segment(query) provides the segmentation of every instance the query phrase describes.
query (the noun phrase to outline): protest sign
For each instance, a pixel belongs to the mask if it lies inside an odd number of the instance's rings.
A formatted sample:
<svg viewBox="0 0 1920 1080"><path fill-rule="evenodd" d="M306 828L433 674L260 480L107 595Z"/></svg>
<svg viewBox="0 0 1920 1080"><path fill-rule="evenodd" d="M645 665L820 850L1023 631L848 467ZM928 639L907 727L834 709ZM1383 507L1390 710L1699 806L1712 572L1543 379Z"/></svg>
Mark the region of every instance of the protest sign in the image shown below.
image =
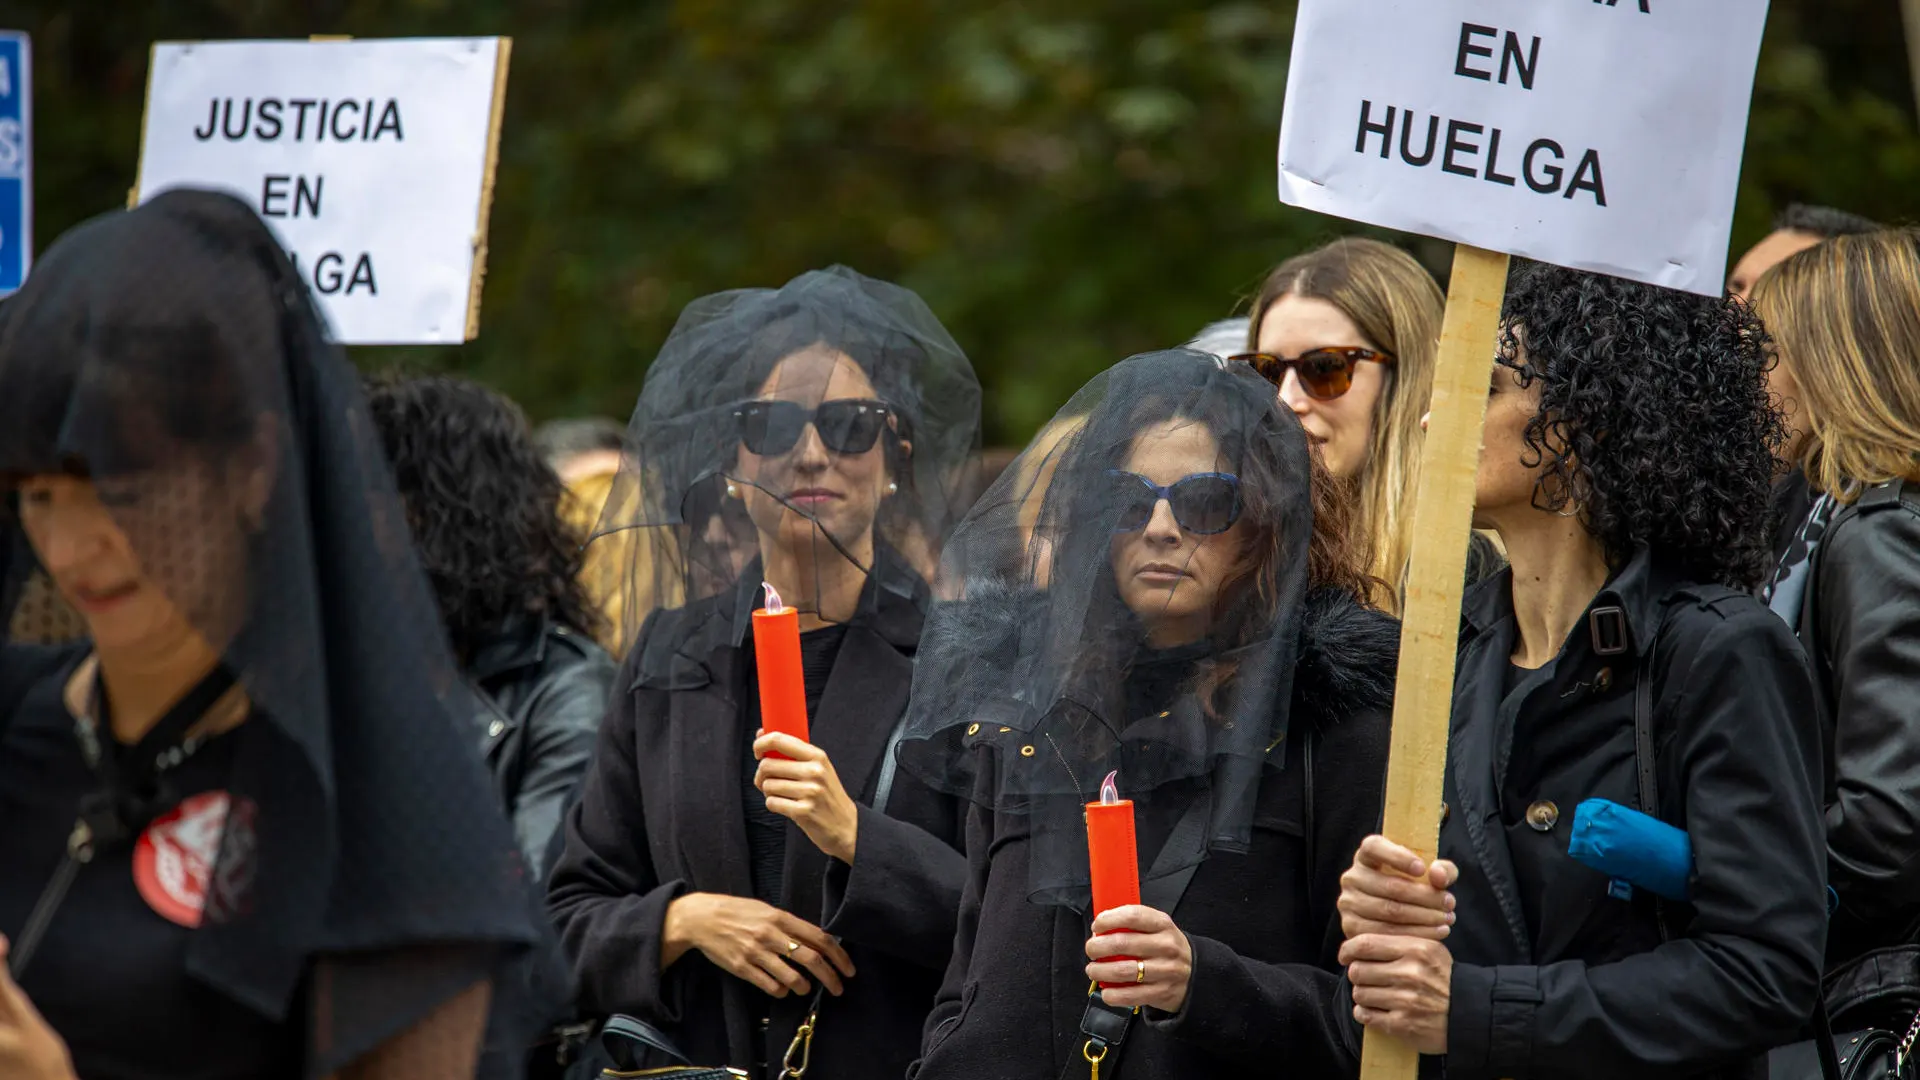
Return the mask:
<svg viewBox="0 0 1920 1080"><path fill-rule="evenodd" d="M180 185L226 190L247 202L275 229L342 342L353 344L458 343L477 334L478 308L510 40L502 38L158 43L153 49L135 202Z"/></svg>
<svg viewBox="0 0 1920 1080"><path fill-rule="evenodd" d="M1279 148L1281 200L1305 208L1517 255L1705 294L1720 293L1757 53L1767 10L1764 0L1719 4L1634 0L1304 0L1299 5Z"/></svg>
<svg viewBox="0 0 1920 1080"><path fill-rule="evenodd" d="M29 36L22 32L0 31L0 297L20 289L30 265L32 250L31 77Z"/></svg>
<svg viewBox="0 0 1920 1080"><path fill-rule="evenodd" d="M1436 852L1465 561L1490 366L1495 353L1510 254L1712 295L1720 292L1765 1L1710 5L1641 0L1300 0L1279 147L1279 197L1294 205L1457 242L1411 524L1414 540L1406 589L1382 832L1431 861ZM1369 1030L1362 1053L1362 1080L1415 1080L1419 1055L1405 1043Z"/></svg>

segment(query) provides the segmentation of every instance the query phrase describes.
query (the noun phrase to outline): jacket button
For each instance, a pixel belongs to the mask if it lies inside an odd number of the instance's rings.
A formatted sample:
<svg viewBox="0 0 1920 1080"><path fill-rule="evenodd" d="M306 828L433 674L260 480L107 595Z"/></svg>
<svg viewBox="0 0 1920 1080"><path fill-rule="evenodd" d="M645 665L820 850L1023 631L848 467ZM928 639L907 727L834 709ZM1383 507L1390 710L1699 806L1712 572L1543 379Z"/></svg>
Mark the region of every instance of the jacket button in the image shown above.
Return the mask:
<svg viewBox="0 0 1920 1080"><path fill-rule="evenodd" d="M1531 804L1526 811L1526 819L1530 827L1539 832L1550 832L1558 821L1558 808L1552 801L1542 800Z"/></svg>
<svg viewBox="0 0 1920 1080"><path fill-rule="evenodd" d="M1610 690L1612 683L1612 675L1610 667L1602 667L1596 675L1594 681L1594 689L1602 694Z"/></svg>
<svg viewBox="0 0 1920 1080"><path fill-rule="evenodd" d="M1448 821L1450 817L1450 808L1449 804L1443 801L1441 805L1439 818L1441 825L1445 825Z"/></svg>
<svg viewBox="0 0 1920 1080"><path fill-rule="evenodd" d="M488 731L489 738L498 738L505 730L506 725L502 720L496 719L489 724Z"/></svg>

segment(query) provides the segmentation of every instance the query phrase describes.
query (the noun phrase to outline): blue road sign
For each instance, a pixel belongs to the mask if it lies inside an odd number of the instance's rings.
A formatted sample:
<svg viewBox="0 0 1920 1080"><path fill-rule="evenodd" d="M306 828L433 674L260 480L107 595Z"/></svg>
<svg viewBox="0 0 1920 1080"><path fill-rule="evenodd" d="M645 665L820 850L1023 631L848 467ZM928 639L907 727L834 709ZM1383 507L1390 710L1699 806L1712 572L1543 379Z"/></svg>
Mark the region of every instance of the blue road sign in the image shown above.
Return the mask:
<svg viewBox="0 0 1920 1080"><path fill-rule="evenodd" d="M32 248L31 91L30 40L26 32L0 31L0 295L10 294L22 285L30 264Z"/></svg>

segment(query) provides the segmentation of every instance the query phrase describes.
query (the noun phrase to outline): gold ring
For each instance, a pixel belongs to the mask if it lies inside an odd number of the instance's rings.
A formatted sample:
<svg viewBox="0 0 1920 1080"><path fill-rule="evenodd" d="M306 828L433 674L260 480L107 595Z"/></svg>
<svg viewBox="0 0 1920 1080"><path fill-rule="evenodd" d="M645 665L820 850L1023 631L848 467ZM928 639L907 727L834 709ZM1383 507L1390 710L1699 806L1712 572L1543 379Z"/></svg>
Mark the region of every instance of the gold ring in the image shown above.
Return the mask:
<svg viewBox="0 0 1920 1080"><path fill-rule="evenodd" d="M1146 981L1146 974L1144 960L1136 960L1137 968L1137 973L1136 984L1143 983Z"/></svg>
<svg viewBox="0 0 1920 1080"><path fill-rule="evenodd" d="M800 942L789 940L786 947L787 955L791 956L800 946Z"/></svg>

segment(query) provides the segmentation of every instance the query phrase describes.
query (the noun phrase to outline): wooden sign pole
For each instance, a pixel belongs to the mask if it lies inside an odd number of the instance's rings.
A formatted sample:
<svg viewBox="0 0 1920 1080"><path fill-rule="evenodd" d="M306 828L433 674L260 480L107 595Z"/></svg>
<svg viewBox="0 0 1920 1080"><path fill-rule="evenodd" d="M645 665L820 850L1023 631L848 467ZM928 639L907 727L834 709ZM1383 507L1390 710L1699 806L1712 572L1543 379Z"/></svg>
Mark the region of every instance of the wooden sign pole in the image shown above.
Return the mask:
<svg viewBox="0 0 1920 1080"><path fill-rule="evenodd" d="M1402 626L1383 825L1384 834L1430 861L1436 856L1462 595L1482 428L1509 262L1509 256L1459 244L1455 251L1433 385L1430 417L1413 509L1413 549ZM1419 1055L1406 1043L1369 1030L1364 1039L1360 1080L1415 1080Z"/></svg>
<svg viewBox="0 0 1920 1080"><path fill-rule="evenodd" d="M1904 19L1906 40L1910 65L1910 76L1913 83L1916 102L1916 106L1920 108L1920 0L1902 0L1901 5Z"/></svg>

